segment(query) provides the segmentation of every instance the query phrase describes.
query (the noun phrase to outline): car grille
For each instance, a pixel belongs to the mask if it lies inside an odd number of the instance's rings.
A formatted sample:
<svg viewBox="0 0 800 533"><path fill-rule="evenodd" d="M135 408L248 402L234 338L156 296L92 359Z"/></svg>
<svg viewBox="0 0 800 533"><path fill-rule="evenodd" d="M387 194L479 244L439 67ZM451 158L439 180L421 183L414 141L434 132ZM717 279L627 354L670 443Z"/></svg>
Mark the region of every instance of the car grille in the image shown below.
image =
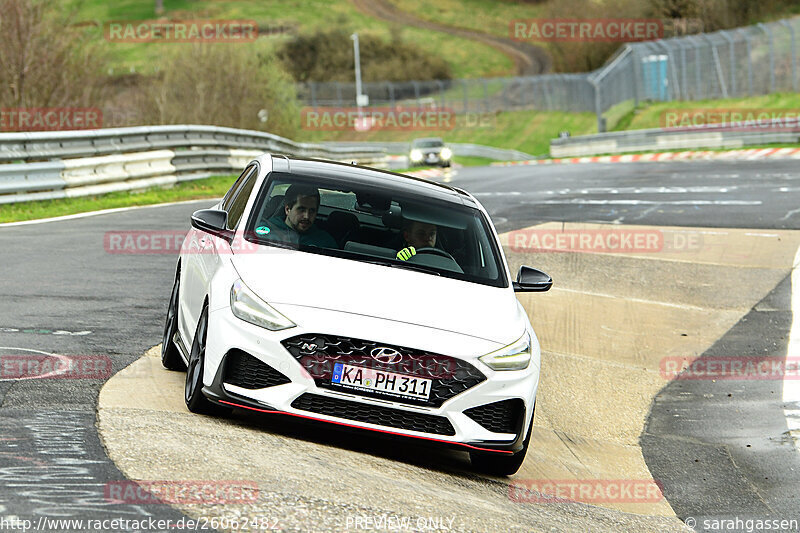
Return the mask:
<svg viewBox="0 0 800 533"><path fill-rule="evenodd" d="M522 400L518 399L509 399L479 406L465 410L464 414L482 426L490 431L500 433L519 433L521 424L521 417L524 410L524 405Z"/></svg>
<svg viewBox="0 0 800 533"><path fill-rule="evenodd" d="M335 363L342 363L432 380L429 399L406 398L388 395L380 392L348 390L348 393L391 400L396 402L433 407L439 407L447 400L484 381L486 377L471 364L455 357L429 353L407 348L358 339L318 334L307 334L283 340L282 344L313 378L318 387L342 390L340 386L331 382ZM400 353L403 358L398 362L389 364L374 359L370 353L377 348L390 348Z"/></svg>
<svg viewBox="0 0 800 533"><path fill-rule="evenodd" d="M455 435L455 430L447 418L430 414L408 412L391 408L371 405L313 394L305 393L292 402L292 407L300 410L366 423L406 430L442 435Z"/></svg>
<svg viewBox="0 0 800 533"><path fill-rule="evenodd" d="M275 369L244 351L237 349L233 349L226 353L222 382L248 389L258 389L290 383L290 379Z"/></svg>

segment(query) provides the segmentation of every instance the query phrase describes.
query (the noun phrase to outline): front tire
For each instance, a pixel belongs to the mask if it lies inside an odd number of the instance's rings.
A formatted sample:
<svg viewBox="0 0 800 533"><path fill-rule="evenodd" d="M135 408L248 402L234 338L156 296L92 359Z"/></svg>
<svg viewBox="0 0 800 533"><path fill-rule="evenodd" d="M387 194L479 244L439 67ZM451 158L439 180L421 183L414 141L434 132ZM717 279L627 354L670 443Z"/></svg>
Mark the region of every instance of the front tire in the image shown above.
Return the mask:
<svg viewBox="0 0 800 533"><path fill-rule="evenodd" d="M533 423L533 412L531 418L531 422L521 450L511 455L502 455L497 453L487 452L470 452L470 458L473 468L479 472L499 476L506 476L511 475L517 472L523 463L527 452L532 433Z"/></svg>
<svg viewBox="0 0 800 533"><path fill-rule="evenodd" d="M180 272L179 268L176 273L168 309L166 321L162 341L162 348L161 357L162 365L167 369L177 371L185 370L186 366L173 339L178 327L178 309Z"/></svg>
<svg viewBox="0 0 800 533"><path fill-rule="evenodd" d="M209 401L202 392L203 384L204 364L208 326L208 308L206 303L200 316L192 345L187 368L185 387L185 402L189 411L199 414L207 414L211 415L227 413L229 410Z"/></svg>

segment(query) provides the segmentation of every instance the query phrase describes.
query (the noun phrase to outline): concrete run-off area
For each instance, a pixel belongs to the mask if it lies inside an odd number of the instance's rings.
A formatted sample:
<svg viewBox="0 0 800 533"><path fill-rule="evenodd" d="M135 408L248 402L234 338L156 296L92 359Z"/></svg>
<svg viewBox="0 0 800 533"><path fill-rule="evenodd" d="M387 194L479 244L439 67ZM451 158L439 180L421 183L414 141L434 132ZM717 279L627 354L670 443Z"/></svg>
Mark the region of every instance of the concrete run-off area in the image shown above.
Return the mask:
<svg viewBox="0 0 800 533"><path fill-rule="evenodd" d="M541 491L549 482L558 486L660 483L652 478L638 443L654 396L669 383L660 366L665 358L694 359L714 344L789 273L800 239L800 232L639 226L624 226L625 231L660 236L641 248L556 249L558 232L602 234L604 244L619 242L608 236L623 226L547 223L501 235L513 272L522 264L537 266L553 276L556 286L547 294L518 294L540 338L543 350L541 379L532 444L521 470L510 478L488 478L473 474L465 453L416 447L403 441L385 441L342 432L325 425L301 425L281 417L266 418L238 412L225 419L190 415L183 403L183 374L162 369L158 346L110 380L101 391L97 424L110 458L131 480L239 480L259 486L259 499L243 504L176 504L180 510L192 517L267 519L279 530L355 531L369 519L448 527L452 531L609 530L686 531L664 497L596 498L583 501L520 497L513 489L520 486Z"/></svg>

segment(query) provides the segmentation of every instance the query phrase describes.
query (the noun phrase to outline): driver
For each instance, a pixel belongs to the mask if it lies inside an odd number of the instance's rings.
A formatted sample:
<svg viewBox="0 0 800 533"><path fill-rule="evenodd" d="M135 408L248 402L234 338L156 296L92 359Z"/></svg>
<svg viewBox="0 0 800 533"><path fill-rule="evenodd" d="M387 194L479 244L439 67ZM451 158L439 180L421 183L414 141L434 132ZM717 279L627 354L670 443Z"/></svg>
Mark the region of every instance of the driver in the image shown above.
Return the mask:
<svg viewBox="0 0 800 533"><path fill-rule="evenodd" d="M437 226L432 224L416 221L406 220L403 226L402 233L404 241L405 247L398 251L396 257L400 260L405 261L416 255L416 248L435 247L437 235Z"/></svg>
<svg viewBox="0 0 800 533"><path fill-rule="evenodd" d="M270 228L287 236L290 242L297 242L301 245L307 245L326 248L338 248L337 243L330 234L314 225L316 218L320 201L319 191L314 187L298 184L292 184L287 189L284 198L284 208L267 221Z"/></svg>

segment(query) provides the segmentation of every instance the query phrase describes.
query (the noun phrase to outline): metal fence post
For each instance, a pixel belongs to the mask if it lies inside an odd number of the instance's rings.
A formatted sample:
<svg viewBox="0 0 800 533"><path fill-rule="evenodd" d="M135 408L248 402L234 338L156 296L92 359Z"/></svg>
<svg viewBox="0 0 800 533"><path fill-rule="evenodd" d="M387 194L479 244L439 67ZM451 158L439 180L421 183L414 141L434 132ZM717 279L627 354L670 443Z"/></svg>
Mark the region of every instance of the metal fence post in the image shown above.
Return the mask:
<svg viewBox="0 0 800 533"><path fill-rule="evenodd" d="M639 99L640 89L639 85L641 64L638 58L638 55L630 45L626 45L630 55L631 73L633 86L634 104L635 110L639 105Z"/></svg>
<svg viewBox="0 0 800 533"><path fill-rule="evenodd" d="M443 82L440 80L436 80L437 85L439 86L440 98L440 106L438 107L445 107L446 100L445 95L445 91Z"/></svg>
<svg viewBox="0 0 800 533"><path fill-rule="evenodd" d="M469 105L468 93L468 89L466 80L460 80L461 85L462 83L463 91L463 113L468 113L469 111L468 107Z"/></svg>
<svg viewBox="0 0 800 533"><path fill-rule="evenodd" d="M680 40L676 40L675 43L680 49L681 64L680 69L680 76L681 92L682 98L689 101L686 66L687 61L686 56L686 49L684 45Z"/></svg>
<svg viewBox="0 0 800 533"><path fill-rule="evenodd" d="M793 91L797 92L796 60L796 47L795 32L793 26L786 20L781 20L780 23L789 29L791 41L791 61L792 79L792 83Z"/></svg>
<svg viewBox="0 0 800 533"><path fill-rule="evenodd" d="M710 47L712 54L712 58L714 62L715 68L717 72L717 77L722 93L723 98L728 98L728 93L724 79L724 77L718 52L714 42L713 42L708 34L702 34L702 36L708 43Z"/></svg>
<svg viewBox="0 0 800 533"><path fill-rule="evenodd" d="M661 45L666 52L667 58L667 65L668 71L667 78L669 82L669 72L672 72L672 83L668 84L668 102L676 99L680 100L680 88L677 79L677 72L675 68L672 50L666 40L657 40L654 44ZM679 91L677 97L672 96L675 90Z"/></svg>
<svg viewBox="0 0 800 533"><path fill-rule="evenodd" d="M695 69L696 89L697 93L694 100L698 100L702 99L701 77L700 70L700 55L701 47L699 41L692 36L690 39L694 43L695 47Z"/></svg>
<svg viewBox="0 0 800 533"><path fill-rule="evenodd" d="M605 121L602 115L602 103L600 91L600 84L592 81L595 91L595 111L597 119L597 123L598 133L602 133L606 131L605 125Z"/></svg>
<svg viewBox="0 0 800 533"><path fill-rule="evenodd" d="M728 32L723 30L719 32L722 37L728 42L729 46L730 82L730 96L735 97L737 93L736 79L735 74L735 47L733 39L728 35Z"/></svg>
<svg viewBox="0 0 800 533"><path fill-rule="evenodd" d="M316 84L315 82L311 82L309 83L310 91L312 108L317 109L316 90Z"/></svg>
<svg viewBox="0 0 800 533"><path fill-rule="evenodd" d="M761 29L767 34L769 42L770 76L770 92L774 93L776 88L775 79L775 67L774 48L773 35L769 27L762 23L758 23L757 26Z"/></svg>
<svg viewBox="0 0 800 533"><path fill-rule="evenodd" d="M386 84L387 86L390 99L390 104L393 109L395 105L394 88L393 83L391 82L387 82Z"/></svg>
<svg viewBox="0 0 800 533"><path fill-rule="evenodd" d="M412 86L413 84L414 90L415 98L417 102L417 106L421 108L420 95L420 91L419 82L417 81L412 81Z"/></svg>
<svg viewBox="0 0 800 533"><path fill-rule="evenodd" d="M743 38L745 42L746 48L747 61L748 71L748 95L753 95L753 73L751 53L751 49L750 40L749 36L744 28L740 28L738 32Z"/></svg>
<svg viewBox="0 0 800 533"><path fill-rule="evenodd" d="M520 93L520 103L521 109L525 109L527 105L528 100L527 95L526 86L525 86L528 79L527 77L523 78L520 78L520 85L519 89Z"/></svg>
<svg viewBox="0 0 800 533"><path fill-rule="evenodd" d="M550 78L547 74L542 83L543 87L544 99L544 108L547 110L552 110L551 100L550 95Z"/></svg>

